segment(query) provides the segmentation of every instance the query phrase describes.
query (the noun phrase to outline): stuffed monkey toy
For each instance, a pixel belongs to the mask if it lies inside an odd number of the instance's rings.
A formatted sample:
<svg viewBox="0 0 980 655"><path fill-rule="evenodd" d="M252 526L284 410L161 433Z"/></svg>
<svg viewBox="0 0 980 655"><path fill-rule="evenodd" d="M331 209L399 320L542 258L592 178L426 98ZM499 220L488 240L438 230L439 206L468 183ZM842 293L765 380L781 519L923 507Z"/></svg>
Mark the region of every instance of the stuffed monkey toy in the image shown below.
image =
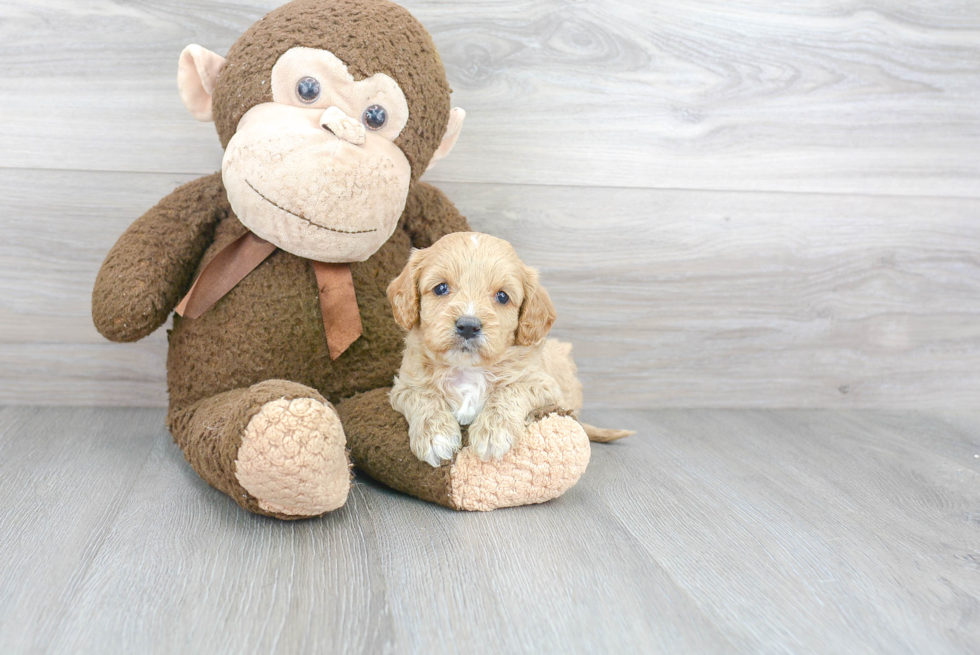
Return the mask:
<svg viewBox="0 0 980 655"><path fill-rule="evenodd" d="M459 134L464 111L450 108L450 88L430 34L404 9L385 0L294 0L259 20L234 43L226 58L192 44L179 57L178 87L185 106L197 119L214 122L225 153L220 172L181 186L132 224L108 253L93 290L93 318L98 331L112 341L137 341L162 325L176 308L168 353L169 430L190 464L202 478L251 512L287 519L317 516L343 506L351 484L351 462L382 483L412 495L457 509L483 510L548 500L561 494L577 481L590 459L588 438L569 412L549 407L528 418L527 433L503 459L483 462L466 449L438 468L418 460L409 450L407 424L390 406L387 393L400 363L404 335L393 319L385 289L404 267L413 248L425 248L447 233L470 230L467 222L440 190L418 180L424 171L449 153Z"/></svg>

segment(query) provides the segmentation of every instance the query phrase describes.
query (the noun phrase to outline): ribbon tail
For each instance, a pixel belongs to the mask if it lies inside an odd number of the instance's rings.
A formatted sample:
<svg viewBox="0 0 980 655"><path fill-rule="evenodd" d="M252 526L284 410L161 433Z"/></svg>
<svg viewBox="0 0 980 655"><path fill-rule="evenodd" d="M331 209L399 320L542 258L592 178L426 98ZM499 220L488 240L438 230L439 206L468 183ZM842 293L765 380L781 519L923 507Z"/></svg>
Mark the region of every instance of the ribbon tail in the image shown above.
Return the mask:
<svg viewBox="0 0 980 655"><path fill-rule="evenodd" d="M350 264L344 263L328 263L313 261L314 272L316 276L323 323L330 357L335 360L362 335L362 324L355 293Z"/></svg>

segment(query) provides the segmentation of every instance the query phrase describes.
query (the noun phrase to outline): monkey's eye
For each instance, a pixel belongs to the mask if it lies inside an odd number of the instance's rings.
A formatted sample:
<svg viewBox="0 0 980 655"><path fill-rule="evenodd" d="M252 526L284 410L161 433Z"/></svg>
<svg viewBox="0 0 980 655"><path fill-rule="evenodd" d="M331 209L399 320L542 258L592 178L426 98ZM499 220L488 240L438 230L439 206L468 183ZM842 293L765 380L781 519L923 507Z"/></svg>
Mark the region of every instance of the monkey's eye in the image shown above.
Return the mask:
<svg viewBox="0 0 980 655"><path fill-rule="evenodd" d="M376 104L370 106L364 111L363 118L364 123L370 130L379 130L384 126L387 120L387 111L381 106Z"/></svg>
<svg viewBox="0 0 980 655"><path fill-rule="evenodd" d="M509 297L507 293L503 291L498 291L494 297L496 301L500 304L505 305L510 301Z"/></svg>
<svg viewBox="0 0 980 655"><path fill-rule="evenodd" d="M321 90L320 84L315 78L307 76L301 79L297 84L296 91L299 98L303 103L310 104L314 103L320 96Z"/></svg>
<svg viewBox="0 0 980 655"><path fill-rule="evenodd" d="M438 296L443 296L449 293L449 287L447 283L440 283L433 288L433 293Z"/></svg>

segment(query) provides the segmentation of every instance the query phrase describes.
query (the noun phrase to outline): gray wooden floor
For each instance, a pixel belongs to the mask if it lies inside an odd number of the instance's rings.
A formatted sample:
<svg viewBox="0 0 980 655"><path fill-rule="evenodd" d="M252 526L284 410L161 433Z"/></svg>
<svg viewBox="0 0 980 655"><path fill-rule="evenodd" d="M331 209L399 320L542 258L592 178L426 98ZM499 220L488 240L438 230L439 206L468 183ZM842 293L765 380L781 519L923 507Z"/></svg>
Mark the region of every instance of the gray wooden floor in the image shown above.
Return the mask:
<svg viewBox="0 0 980 655"><path fill-rule="evenodd" d="M347 507L323 519L286 523L246 514L194 476L164 429L162 409L0 408L0 652L401 653L699 652L968 653L980 650L980 418L874 411L806 410L681 410L594 412L588 419L638 429L636 438L593 449L593 463L578 486L549 505L479 514L453 513L358 479Z"/></svg>

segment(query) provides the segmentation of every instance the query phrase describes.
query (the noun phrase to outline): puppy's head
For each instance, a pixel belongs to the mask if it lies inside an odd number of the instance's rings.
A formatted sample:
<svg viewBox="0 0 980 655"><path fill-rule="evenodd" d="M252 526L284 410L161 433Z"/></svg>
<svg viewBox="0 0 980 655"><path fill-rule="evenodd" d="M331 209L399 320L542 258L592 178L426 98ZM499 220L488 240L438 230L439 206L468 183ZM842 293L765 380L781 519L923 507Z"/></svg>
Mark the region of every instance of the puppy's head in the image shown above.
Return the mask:
<svg viewBox="0 0 980 655"><path fill-rule="evenodd" d="M460 366L489 365L500 359L508 347L515 345L532 345L546 336L556 317L555 309L547 293L539 284L537 271L523 264L509 243L486 234L456 233L445 236L429 248L413 252L405 269L389 286L387 291L397 323L407 330L417 329L427 349L447 363Z"/></svg>

